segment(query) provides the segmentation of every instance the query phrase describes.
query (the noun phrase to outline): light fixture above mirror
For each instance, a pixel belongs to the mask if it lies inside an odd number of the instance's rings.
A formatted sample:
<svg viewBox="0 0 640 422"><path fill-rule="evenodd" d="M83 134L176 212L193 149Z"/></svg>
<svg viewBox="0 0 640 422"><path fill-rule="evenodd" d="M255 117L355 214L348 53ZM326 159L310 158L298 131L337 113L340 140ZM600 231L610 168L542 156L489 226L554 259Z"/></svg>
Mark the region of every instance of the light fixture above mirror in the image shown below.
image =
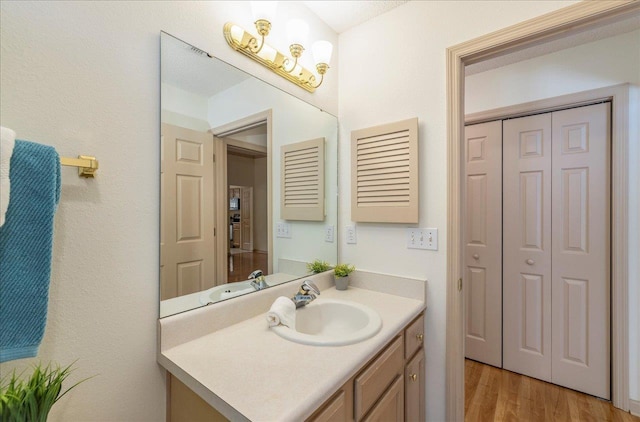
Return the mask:
<svg viewBox="0 0 640 422"><path fill-rule="evenodd" d="M308 24L299 19L293 19L287 23L287 32L291 57L287 56L265 42L271 30L277 7L277 1L251 1L253 18L258 36L253 35L239 26L231 22L227 22L224 27L224 35L227 42L231 47L265 66L286 79L308 91L312 92L323 83L324 75L328 69L333 47L331 43L323 40L317 41L311 47L317 73L320 75L319 83L315 74L300 64L299 59L303 54L309 30Z"/></svg>

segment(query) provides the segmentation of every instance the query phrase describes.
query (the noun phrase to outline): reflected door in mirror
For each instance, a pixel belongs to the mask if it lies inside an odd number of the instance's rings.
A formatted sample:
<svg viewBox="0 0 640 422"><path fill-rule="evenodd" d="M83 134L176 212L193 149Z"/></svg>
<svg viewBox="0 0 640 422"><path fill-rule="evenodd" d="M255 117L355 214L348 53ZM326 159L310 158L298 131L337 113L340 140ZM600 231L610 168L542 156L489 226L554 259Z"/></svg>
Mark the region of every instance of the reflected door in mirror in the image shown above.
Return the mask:
<svg viewBox="0 0 640 422"><path fill-rule="evenodd" d="M201 291L214 286L215 274L215 248L213 203L214 193L213 135L204 132L200 132L162 123L162 132L161 191L162 202L161 211L161 300Z"/></svg>

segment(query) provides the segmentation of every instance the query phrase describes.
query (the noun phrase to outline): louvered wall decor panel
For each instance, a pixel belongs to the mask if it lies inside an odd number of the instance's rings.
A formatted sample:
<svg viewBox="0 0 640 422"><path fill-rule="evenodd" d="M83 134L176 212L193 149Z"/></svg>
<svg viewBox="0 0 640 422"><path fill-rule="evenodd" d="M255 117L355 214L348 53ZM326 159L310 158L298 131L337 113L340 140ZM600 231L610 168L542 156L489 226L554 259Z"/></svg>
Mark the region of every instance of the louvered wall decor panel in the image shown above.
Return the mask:
<svg viewBox="0 0 640 422"><path fill-rule="evenodd" d="M352 185L351 200L351 220L358 222L413 223L418 223L418 118L412 118L407 120L365 129L352 131L351 138Z"/></svg>
<svg viewBox="0 0 640 422"><path fill-rule="evenodd" d="M286 145L281 148L281 218L287 220L323 221L325 216L324 209L324 137L312 140Z"/></svg>

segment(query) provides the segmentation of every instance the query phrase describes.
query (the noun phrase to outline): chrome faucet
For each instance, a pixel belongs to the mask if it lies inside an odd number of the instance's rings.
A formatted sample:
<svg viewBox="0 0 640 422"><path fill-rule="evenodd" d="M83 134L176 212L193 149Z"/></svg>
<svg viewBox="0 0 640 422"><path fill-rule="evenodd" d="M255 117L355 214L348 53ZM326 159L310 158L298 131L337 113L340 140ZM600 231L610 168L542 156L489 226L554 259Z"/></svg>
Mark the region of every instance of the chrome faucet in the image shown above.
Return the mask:
<svg viewBox="0 0 640 422"><path fill-rule="evenodd" d="M252 281L250 281L250 285L256 290L260 290L268 288L269 286L266 282L265 278L263 274L262 270L254 270L248 277L248 279Z"/></svg>
<svg viewBox="0 0 640 422"><path fill-rule="evenodd" d="M320 295L320 292L318 288L314 283L309 280L305 280L301 286L297 294L291 299L295 303L296 309L306 305L316 299L316 295Z"/></svg>

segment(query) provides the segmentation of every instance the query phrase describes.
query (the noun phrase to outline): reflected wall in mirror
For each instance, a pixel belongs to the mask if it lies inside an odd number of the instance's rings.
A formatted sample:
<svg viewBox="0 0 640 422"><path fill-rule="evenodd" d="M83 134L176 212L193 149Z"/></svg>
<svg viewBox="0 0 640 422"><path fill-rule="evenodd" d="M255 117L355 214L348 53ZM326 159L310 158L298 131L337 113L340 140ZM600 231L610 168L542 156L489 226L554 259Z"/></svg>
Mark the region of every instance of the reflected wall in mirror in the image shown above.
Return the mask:
<svg viewBox="0 0 640 422"><path fill-rule="evenodd" d="M337 258L337 118L162 31L161 37L161 157L160 256L160 318L242 295L308 275L307 263L319 259L335 265ZM281 153L283 146L319 138L324 139L324 165L316 177L324 177L324 217L319 221L283 220L281 216ZM326 240L327 227L334 233L332 241ZM254 270L261 270L265 278L255 274Z"/></svg>

